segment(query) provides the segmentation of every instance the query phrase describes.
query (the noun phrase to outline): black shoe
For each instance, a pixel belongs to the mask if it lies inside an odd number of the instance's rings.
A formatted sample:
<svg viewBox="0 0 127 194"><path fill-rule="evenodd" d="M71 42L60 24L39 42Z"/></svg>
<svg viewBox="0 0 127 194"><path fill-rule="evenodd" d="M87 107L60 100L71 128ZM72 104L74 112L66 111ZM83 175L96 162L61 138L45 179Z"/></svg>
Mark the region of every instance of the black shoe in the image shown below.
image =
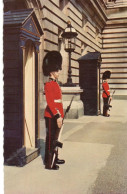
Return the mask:
<svg viewBox="0 0 127 194"><path fill-rule="evenodd" d="M106 114L108 115L104 115L102 116L109 117L110 117L110 114Z"/></svg>
<svg viewBox="0 0 127 194"><path fill-rule="evenodd" d="M45 169L52 170L59 170L59 166L55 164L52 168L50 167L45 166Z"/></svg>
<svg viewBox="0 0 127 194"><path fill-rule="evenodd" d="M52 168L54 170L59 170L59 166L55 164Z"/></svg>
<svg viewBox="0 0 127 194"><path fill-rule="evenodd" d="M57 159L56 162L58 164L64 164L65 162L65 160L63 160Z"/></svg>

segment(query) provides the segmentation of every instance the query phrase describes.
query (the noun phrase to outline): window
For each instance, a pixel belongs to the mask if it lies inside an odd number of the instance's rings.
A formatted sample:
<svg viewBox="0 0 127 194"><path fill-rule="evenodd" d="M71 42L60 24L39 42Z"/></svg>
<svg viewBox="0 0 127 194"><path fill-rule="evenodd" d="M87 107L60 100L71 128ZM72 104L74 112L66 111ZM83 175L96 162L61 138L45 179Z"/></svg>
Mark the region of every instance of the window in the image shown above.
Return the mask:
<svg viewBox="0 0 127 194"><path fill-rule="evenodd" d="M67 8L68 0L59 0L59 4L60 10L64 12L66 15Z"/></svg>
<svg viewBox="0 0 127 194"><path fill-rule="evenodd" d="M85 31L86 29L87 21L88 21L86 16L84 14L82 17L82 26Z"/></svg>
<svg viewBox="0 0 127 194"><path fill-rule="evenodd" d="M100 29L96 28L96 40L98 43L99 34L99 30Z"/></svg>
<svg viewBox="0 0 127 194"><path fill-rule="evenodd" d="M63 44L63 40L61 35L62 33L62 32L59 28L58 33L58 51L60 52L62 50Z"/></svg>
<svg viewBox="0 0 127 194"><path fill-rule="evenodd" d="M82 42L81 45L81 56L84 56L87 52L87 45L86 44Z"/></svg>
<svg viewBox="0 0 127 194"><path fill-rule="evenodd" d="M60 9L63 10L64 6L64 0L60 0Z"/></svg>

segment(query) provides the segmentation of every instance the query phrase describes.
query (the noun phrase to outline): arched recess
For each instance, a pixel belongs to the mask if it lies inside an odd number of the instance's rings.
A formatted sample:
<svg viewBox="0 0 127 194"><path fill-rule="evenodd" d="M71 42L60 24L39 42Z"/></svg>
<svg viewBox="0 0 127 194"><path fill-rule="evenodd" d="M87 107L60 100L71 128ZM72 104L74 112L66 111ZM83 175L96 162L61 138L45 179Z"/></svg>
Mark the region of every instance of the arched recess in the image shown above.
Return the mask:
<svg viewBox="0 0 127 194"><path fill-rule="evenodd" d="M24 73L24 143L25 147L31 147L29 148L35 147L35 48L33 42L30 40L29 39L26 43L25 48L25 56Z"/></svg>

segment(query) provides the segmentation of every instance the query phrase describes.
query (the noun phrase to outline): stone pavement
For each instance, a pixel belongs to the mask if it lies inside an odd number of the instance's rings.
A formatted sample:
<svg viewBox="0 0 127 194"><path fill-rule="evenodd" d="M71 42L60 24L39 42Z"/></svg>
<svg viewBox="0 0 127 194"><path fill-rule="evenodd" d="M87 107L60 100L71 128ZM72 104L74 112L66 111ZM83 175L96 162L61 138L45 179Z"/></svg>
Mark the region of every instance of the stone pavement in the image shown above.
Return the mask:
<svg viewBox="0 0 127 194"><path fill-rule="evenodd" d="M62 140L64 144L62 149L60 149L60 154L59 158L63 158L67 161L64 165L60 165L60 169L57 171L49 170L45 170L43 163L44 155L44 142L45 134L43 129L41 132L41 143L42 147L41 151L41 155L30 163L22 168L20 167L14 167L6 166L4 167L5 185L5 194L127 194L127 107L127 100L114 100L112 103L113 107L110 112L111 117L107 118L100 115L98 116L84 116L78 119L69 119L65 121L64 129L62 135Z"/></svg>

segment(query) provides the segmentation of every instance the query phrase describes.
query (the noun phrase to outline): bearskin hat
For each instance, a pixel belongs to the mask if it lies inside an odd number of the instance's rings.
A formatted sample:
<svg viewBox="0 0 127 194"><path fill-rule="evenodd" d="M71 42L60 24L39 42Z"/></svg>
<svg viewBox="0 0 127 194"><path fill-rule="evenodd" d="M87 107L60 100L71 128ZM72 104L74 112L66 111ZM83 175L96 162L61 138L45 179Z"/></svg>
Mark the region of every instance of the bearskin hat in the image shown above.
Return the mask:
<svg viewBox="0 0 127 194"><path fill-rule="evenodd" d="M105 71L103 74L102 78L103 80L110 79L111 73L110 71Z"/></svg>
<svg viewBox="0 0 127 194"><path fill-rule="evenodd" d="M60 53L61 52L55 51L49 51L45 56L43 60L43 64L42 69L43 69L43 73L45 76L49 76L51 72L61 70L62 68L62 57Z"/></svg>

